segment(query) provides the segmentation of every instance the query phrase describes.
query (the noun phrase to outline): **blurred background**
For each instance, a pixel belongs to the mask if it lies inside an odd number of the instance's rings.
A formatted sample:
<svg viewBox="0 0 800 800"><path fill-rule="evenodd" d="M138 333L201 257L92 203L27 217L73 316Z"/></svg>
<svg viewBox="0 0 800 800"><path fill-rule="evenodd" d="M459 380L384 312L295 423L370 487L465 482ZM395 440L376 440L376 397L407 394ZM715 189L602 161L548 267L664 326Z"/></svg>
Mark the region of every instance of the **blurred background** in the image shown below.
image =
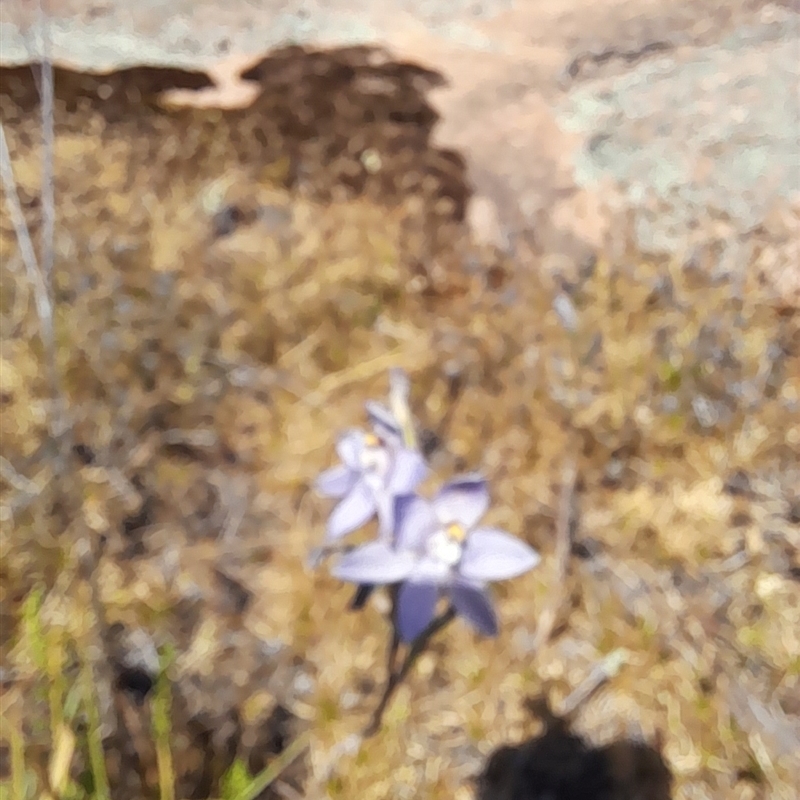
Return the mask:
<svg viewBox="0 0 800 800"><path fill-rule="evenodd" d="M494 797L537 797L539 777L514 778L525 758L579 775L585 748L597 747L618 798L794 799L800 767L800 82L800 11L793 2L414 2L95 2L6 0L0 7L0 108L3 130L0 236L0 798L470 798L489 785ZM493 523L523 538L544 555L540 568L496 589L501 635L489 642L458 623L439 636L398 693L376 738L359 738L385 679L385 604L378 595L360 615L347 612L351 589L306 565L309 551L321 542L328 505L309 490L316 474L333 463L336 435L365 422L364 401L385 396L391 367L408 371L414 415L436 477L480 469L491 483ZM548 713L529 714L525 700L546 697ZM491 753L540 735L513 756ZM606 797L586 783L578 797Z"/></svg>

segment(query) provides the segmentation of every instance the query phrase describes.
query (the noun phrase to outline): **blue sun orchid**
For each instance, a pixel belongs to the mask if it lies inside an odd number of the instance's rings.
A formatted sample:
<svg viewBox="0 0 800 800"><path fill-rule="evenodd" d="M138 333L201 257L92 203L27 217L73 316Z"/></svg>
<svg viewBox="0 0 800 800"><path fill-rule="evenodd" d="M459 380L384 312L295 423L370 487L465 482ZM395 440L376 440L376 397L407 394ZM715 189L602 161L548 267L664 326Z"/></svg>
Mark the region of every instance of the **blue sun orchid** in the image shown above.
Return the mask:
<svg viewBox="0 0 800 800"><path fill-rule="evenodd" d="M404 435L402 427L391 410L381 403L369 399L365 404L368 418L375 434L385 442L389 442L396 446L404 445Z"/></svg>
<svg viewBox="0 0 800 800"><path fill-rule="evenodd" d="M442 595L447 596L454 609L481 633L493 637L498 631L497 619L487 587L488 582L513 578L535 567L540 559L538 553L516 537L500 529L476 526L489 506L488 486L480 475L465 475L451 481L430 501L414 495L399 496L395 502L395 540L380 539L357 548L342 557L332 572L339 579L360 584L400 584L397 597L396 622L402 639L410 643L422 634L435 617L437 602Z"/></svg>
<svg viewBox="0 0 800 800"><path fill-rule="evenodd" d="M394 498L414 491L427 475L428 467L420 453L403 447L387 427L386 437L358 430L351 430L339 439L336 449L342 463L323 472L317 479L314 487L323 495L340 499L327 520L326 543L335 542L364 525L377 515L381 540L390 540L394 527Z"/></svg>

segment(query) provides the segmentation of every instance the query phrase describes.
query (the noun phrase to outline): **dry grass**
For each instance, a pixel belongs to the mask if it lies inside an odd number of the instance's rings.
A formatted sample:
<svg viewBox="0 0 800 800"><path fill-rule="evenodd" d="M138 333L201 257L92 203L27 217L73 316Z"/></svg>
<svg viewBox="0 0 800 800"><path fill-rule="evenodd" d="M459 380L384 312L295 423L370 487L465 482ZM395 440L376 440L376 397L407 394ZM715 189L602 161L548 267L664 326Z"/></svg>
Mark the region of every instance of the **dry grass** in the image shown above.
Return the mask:
<svg viewBox="0 0 800 800"><path fill-rule="evenodd" d="M469 782L492 747L526 734L523 697L546 689L557 707L606 655L621 648L628 658L620 673L578 710L577 726L599 744L621 735L662 736L677 798L791 798L797 770L800 667L800 507L800 325L796 311L777 307L755 277L760 245L744 278L715 276L715 240L689 257L654 263L629 249L625 224L592 264L559 278L540 268L548 255L520 250L512 260L472 245L460 224L459 167L427 147L425 116L400 76L394 95L359 104L341 75L310 93L291 69L248 113L163 112L153 102L151 73L94 78L59 73L56 97L55 318L58 362L75 443L67 474L54 475L48 388L29 289L3 199L1 313L2 558L3 730L16 787L3 796L26 797L21 762L41 778L49 764L80 781L98 773L86 755L105 738L112 797L164 796L164 772L175 771L179 799L205 785L214 797L234 755L254 774L287 742L270 740L278 708L294 715L281 730L286 741L308 729L310 750L293 777L310 797L468 799ZM479 640L461 623L448 628L394 699L380 735L348 750L380 693L386 630L377 602L357 616L344 612L352 590L303 565L320 536L325 505L307 491L315 475L330 463L336 432L363 423L363 400L384 395L390 366L409 371L415 415L444 442L431 459L440 477L465 468L486 471L495 501L490 520L524 537L546 555L541 568L497 590L503 630L497 641ZM29 76L8 72L0 99L23 208L34 234L40 225L37 103ZM549 641L536 642L537 624L560 568L553 542L564 469L575 463L572 558ZM146 660L152 646L172 650L168 738L161 706L116 689L118 666ZM574 324L566 325L552 307L559 292L575 307ZM98 696L94 705L75 696L82 672Z"/></svg>

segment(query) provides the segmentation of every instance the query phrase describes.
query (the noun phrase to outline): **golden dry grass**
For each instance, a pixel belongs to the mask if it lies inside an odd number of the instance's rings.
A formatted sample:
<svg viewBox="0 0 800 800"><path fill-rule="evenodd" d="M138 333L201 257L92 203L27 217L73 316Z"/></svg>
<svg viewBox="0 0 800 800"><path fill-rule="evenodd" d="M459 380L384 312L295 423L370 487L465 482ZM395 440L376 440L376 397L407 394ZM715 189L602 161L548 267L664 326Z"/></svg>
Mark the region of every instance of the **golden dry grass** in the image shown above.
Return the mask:
<svg viewBox="0 0 800 800"><path fill-rule="evenodd" d="M182 795L209 761L215 782L234 750L245 758L263 747L262 724L280 703L310 731L305 797L468 799L469 782L492 747L526 734L523 697L547 689L556 706L610 652L622 648L626 663L608 686L581 707L576 725L598 744L620 735L662 736L677 798L793 798L796 784L800 634L797 488L800 484L800 327L796 311L779 307L757 280L758 245L745 278L713 278L714 245L658 264L629 249L625 224L590 266L560 280L540 268L544 255L523 249L511 259L475 246L459 224L455 177L434 171L440 155L425 150L419 115L400 131L387 109L371 128L344 102L315 117L322 133L299 150L275 120L310 99L271 93L251 113L163 112L139 88L142 77L111 78L112 100L97 100L99 80L60 74L57 99L56 352L78 453L58 477L37 322L4 205L2 221L2 416L2 634L5 720L24 734L30 764L52 762L44 675L64 672L68 694L79 661L93 666L104 733L122 725L144 765L141 776L125 776L123 756L108 765L121 797L156 790L158 760L148 740L149 712L114 697L105 627L120 623L174 649L172 753ZM380 691L386 631L379 600L358 616L344 612L352 590L303 564L320 537L326 505L307 491L316 474L331 463L336 432L364 423L363 400L384 395L394 365L412 376L414 415L445 442L432 458L438 476L481 468L492 483L491 521L525 538L545 554L541 568L496 590L503 629L497 641L480 640L458 622L437 639L389 708L382 732L350 753L345 745L364 725ZM39 177L34 91L21 73L10 73L0 98L22 201L35 234ZM531 644L556 571L553 539L563 468L576 460L575 535L584 557L572 559L553 638L534 654ZM27 625L19 625L22 604L36 586L44 590L39 618L58 664L43 664ZM560 291L575 305L577 326L569 331L552 308ZM359 146L334 157L319 143L346 140L362 134ZM358 171L365 149L378 154L380 169ZM200 719L213 734L199 744L190 722ZM340 191L343 179L358 172L359 186Z"/></svg>

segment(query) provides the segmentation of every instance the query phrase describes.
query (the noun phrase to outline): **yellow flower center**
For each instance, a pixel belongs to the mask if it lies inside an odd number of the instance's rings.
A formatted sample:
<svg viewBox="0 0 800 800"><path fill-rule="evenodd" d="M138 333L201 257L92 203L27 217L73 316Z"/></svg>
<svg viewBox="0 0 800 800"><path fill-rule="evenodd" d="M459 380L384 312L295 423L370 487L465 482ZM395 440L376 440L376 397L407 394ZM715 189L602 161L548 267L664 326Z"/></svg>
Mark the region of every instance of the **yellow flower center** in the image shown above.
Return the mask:
<svg viewBox="0 0 800 800"><path fill-rule="evenodd" d="M373 473L384 477L389 468L390 464L389 456L383 447L380 438L373 434L365 434L363 441L364 445L360 456L360 460L362 468L369 473Z"/></svg>
<svg viewBox="0 0 800 800"><path fill-rule="evenodd" d="M457 523L450 523L446 528L446 533L452 540L462 544L466 537L466 532L462 526Z"/></svg>

